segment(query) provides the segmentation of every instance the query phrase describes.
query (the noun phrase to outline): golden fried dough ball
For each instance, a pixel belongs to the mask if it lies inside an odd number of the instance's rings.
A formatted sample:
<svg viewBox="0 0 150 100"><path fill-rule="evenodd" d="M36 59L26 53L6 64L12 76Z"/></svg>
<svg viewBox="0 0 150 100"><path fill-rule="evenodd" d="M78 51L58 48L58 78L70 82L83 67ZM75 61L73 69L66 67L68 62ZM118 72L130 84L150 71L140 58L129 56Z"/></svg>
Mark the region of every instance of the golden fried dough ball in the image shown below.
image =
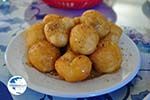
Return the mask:
<svg viewBox="0 0 150 100"><path fill-rule="evenodd" d="M59 47L63 47L67 44L69 35L68 36L69 33L67 29L65 29L65 27L60 20L53 22L49 22L49 23L45 25L44 29L45 31L45 35L48 41L52 43L54 46Z"/></svg>
<svg viewBox="0 0 150 100"><path fill-rule="evenodd" d="M85 11L82 15L80 19L82 23L84 23L92 25L96 30L99 34L100 38L100 39L107 35L109 33L110 29L110 27L107 20L100 12L93 10L89 10Z"/></svg>
<svg viewBox="0 0 150 100"><path fill-rule="evenodd" d="M54 64L56 60L60 55L60 53L58 49L48 42L44 40L45 41L41 41L37 43L32 46L31 47L28 51L28 57L29 61L35 68L41 72L49 72L54 69Z"/></svg>
<svg viewBox="0 0 150 100"><path fill-rule="evenodd" d="M24 32L25 34L25 38L27 46L30 47L35 43L41 40L45 40L44 29L44 23L40 22L36 23L32 25Z"/></svg>
<svg viewBox="0 0 150 100"><path fill-rule="evenodd" d="M92 64L90 60L87 56L81 55L77 55L73 53L73 52L69 50L70 51L68 51L56 61L55 66L55 68L59 75L65 79L66 81L71 82L75 82L83 80L87 78L90 74L92 68Z"/></svg>
<svg viewBox="0 0 150 100"><path fill-rule="evenodd" d="M117 43L118 43L122 33L122 29L118 26L111 22L110 23L110 28L111 26L109 34L104 38L104 40L111 41Z"/></svg>
<svg viewBox="0 0 150 100"><path fill-rule="evenodd" d="M122 60L122 56L121 51L118 45L115 43L109 41L105 42L107 41L101 43L104 43L100 45L102 46L100 47L91 55L90 54L90 59L91 59L96 70L100 73L111 73L119 69L121 65Z"/></svg>
<svg viewBox="0 0 150 100"><path fill-rule="evenodd" d="M66 18L63 18L60 20L53 21L48 23L49 24L46 24L44 28L45 34L46 37L48 41L52 43L54 46L59 47L64 47L68 42L69 37L69 33L72 27L75 25L73 19L65 17Z"/></svg>
<svg viewBox="0 0 150 100"><path fill-rule="evenodd" d="M99 41L99 36L98 34L92 26L84 24L80 24L76 25L71 31L70 38L70 46L73 51L77 53L88 55L94 52L96 48Z"/></svg>
<svg viewBox="0 0 150 100"><path fill-rule="evenodd" d="M49 14L47 15L43 18L43 22L46 24L50 22L50 21L54 21L58 20L62 18L63 17L55 14Z"/></svg>

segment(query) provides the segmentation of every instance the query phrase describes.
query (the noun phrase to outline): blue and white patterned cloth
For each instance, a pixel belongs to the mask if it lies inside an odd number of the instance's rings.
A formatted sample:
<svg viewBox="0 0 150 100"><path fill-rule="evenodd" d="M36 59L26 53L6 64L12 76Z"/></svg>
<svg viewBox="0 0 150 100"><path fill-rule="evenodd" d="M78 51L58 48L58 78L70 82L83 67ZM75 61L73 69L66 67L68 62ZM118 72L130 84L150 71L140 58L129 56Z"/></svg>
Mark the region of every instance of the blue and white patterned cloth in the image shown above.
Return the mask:
<svg viewBox="0 0 150 100"><path fill-rule="evenodd" d="M41 16L45 14L41 12L41 15L37 15L36 10L34 14L31 12L33 16L32 18L28 19L29 18L25 15L25 11L27 13L27 7L30 8L34 10L35 5L36 5L42 2L33 2L32 4L26 0L27 1L19 0L13 0L9 3L5 5L0 5L0 100L12 100L12 98L15 100L128 100L142 100L149 92L150 94L150 77L149 79L150 73L150 38L146 35L141 32L136 31L136 29L129 27L124 27L124 33L128 34L131 39L136 43L139 48L141 52L142 61L141 68L139 72L135 78L129 83L125 86L120 89L115 91L111 93L100 96L85 98L80 98L72 99L56 97L39 93L28 88L25 93L19 96L11 96L7 91L7 89L5 85L7 85L8 80L11 76L11 75L7 69L6 66L4 59L4 54L7 47L7 45L9 41L16 33L18 31L25 28L30 20L34 22L43 17Z"/></svg>

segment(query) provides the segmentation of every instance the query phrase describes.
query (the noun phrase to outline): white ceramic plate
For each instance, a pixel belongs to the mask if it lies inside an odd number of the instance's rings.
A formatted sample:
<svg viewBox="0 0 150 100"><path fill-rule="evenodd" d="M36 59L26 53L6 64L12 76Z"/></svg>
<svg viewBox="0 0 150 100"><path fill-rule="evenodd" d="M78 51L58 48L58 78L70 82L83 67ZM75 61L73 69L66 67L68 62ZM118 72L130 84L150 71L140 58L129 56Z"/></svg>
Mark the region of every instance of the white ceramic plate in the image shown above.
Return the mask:
<svg viewBox="0 0 150 100"><path fill-rule="evenodd" d="M9 70L12 75L19 75L23 76L26 80L29 88L30 88L39 92L44 93L50 95L64 97L69 97L73 98L80 97L86 97L100 95L108 93L120 88L126 84L134 78L138 71L140 66L140 55L138 50L135 44L124 34L122 36L120 40L120 46L122 49L123 57L123 61L121 67L121 68L118 72L111 74L107 74L100 77L85 81L76 83L70 83L60 80L49 77L46 75L37 71L36 69L29 67L26 63L26 50L27 50L25 46L24 36L21 31L9 44L6 51L5 58L8 70Z"/></svg>

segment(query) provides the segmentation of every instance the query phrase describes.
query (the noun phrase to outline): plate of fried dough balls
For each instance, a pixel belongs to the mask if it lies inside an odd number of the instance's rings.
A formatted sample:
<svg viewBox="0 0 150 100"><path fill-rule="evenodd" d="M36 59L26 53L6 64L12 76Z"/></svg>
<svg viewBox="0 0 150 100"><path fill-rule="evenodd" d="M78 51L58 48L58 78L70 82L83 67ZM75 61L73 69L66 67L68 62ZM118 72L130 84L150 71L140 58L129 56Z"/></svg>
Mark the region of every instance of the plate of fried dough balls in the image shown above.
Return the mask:
<svg viewBox="0 0 150 100"><path fill-rule="evenodd" d="M67 16L62 16L54 14L49 14L44 17L43 20L36 23L27 27L25 30L21 30L10 42L7 48L5 56L6 63L8 69L12 75L19 75L25 78L28 84L28 87L39 92L55 96L76 98L77 97L87 97L105 94L113 91L120 88L126 84L134 78L137 73L139 69L140 63L140 57L139 52L135 44L123 32L122 28L116 24L108 20L103 14L98 11L92 10L87 10L80 16L75 17L71 18Z"/></svg>

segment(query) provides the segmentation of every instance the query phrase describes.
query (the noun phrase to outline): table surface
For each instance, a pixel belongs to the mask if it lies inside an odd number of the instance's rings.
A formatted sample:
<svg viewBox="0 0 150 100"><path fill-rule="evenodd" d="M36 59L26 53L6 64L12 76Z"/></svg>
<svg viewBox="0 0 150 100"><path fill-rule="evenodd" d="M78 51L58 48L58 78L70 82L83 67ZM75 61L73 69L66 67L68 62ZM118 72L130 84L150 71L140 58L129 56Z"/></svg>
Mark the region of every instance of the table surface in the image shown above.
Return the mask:
<svg viewBox="0 0 150 100"><path fill-rule="evenodd" d="M149 19L143 14L142 10L142 6L145 0L115 0L115 2L112 7L113 9L109 8L114 11L112 11L112 15L108 15L108 17L110 17L119 25L123 26L124 30L125 33L128 34L131 39L136 43L139 48L142 60L141 66L140 70L135 78L129 83L125 86L120 89L108 94L101 96L86 98L80 98L74 99L70 98L70 99L66 98L54 97L47 95L39 93L28 88L26 92L23 95L19 96L12 96L14 100L67 100L118 100L142 100L149 92L150 94L150 77L149 79L150 71L150 19ZM4 59L4 54L7 47L7 45L11 38L15 36L16 32L20 30L21 29L23 29L30 24L32 24L29 22L34 22L41 18L44 14L46 11L46 6L48 10L49 9L51 9L45 5L39 0L34 2L31 0L11 0L11 4L6 4L5 7L4 7L0 5L0 81L7 85L7 83L11 75L7 69L6 66ZM38 6L41 11L39 15L35 15L37 14L37 9L33 9L37 7ZM102 10L105 11L110 11L108 10ZM45 9L40 8L44 7ZM117 16L114 15L116 14Z"/></svg>

